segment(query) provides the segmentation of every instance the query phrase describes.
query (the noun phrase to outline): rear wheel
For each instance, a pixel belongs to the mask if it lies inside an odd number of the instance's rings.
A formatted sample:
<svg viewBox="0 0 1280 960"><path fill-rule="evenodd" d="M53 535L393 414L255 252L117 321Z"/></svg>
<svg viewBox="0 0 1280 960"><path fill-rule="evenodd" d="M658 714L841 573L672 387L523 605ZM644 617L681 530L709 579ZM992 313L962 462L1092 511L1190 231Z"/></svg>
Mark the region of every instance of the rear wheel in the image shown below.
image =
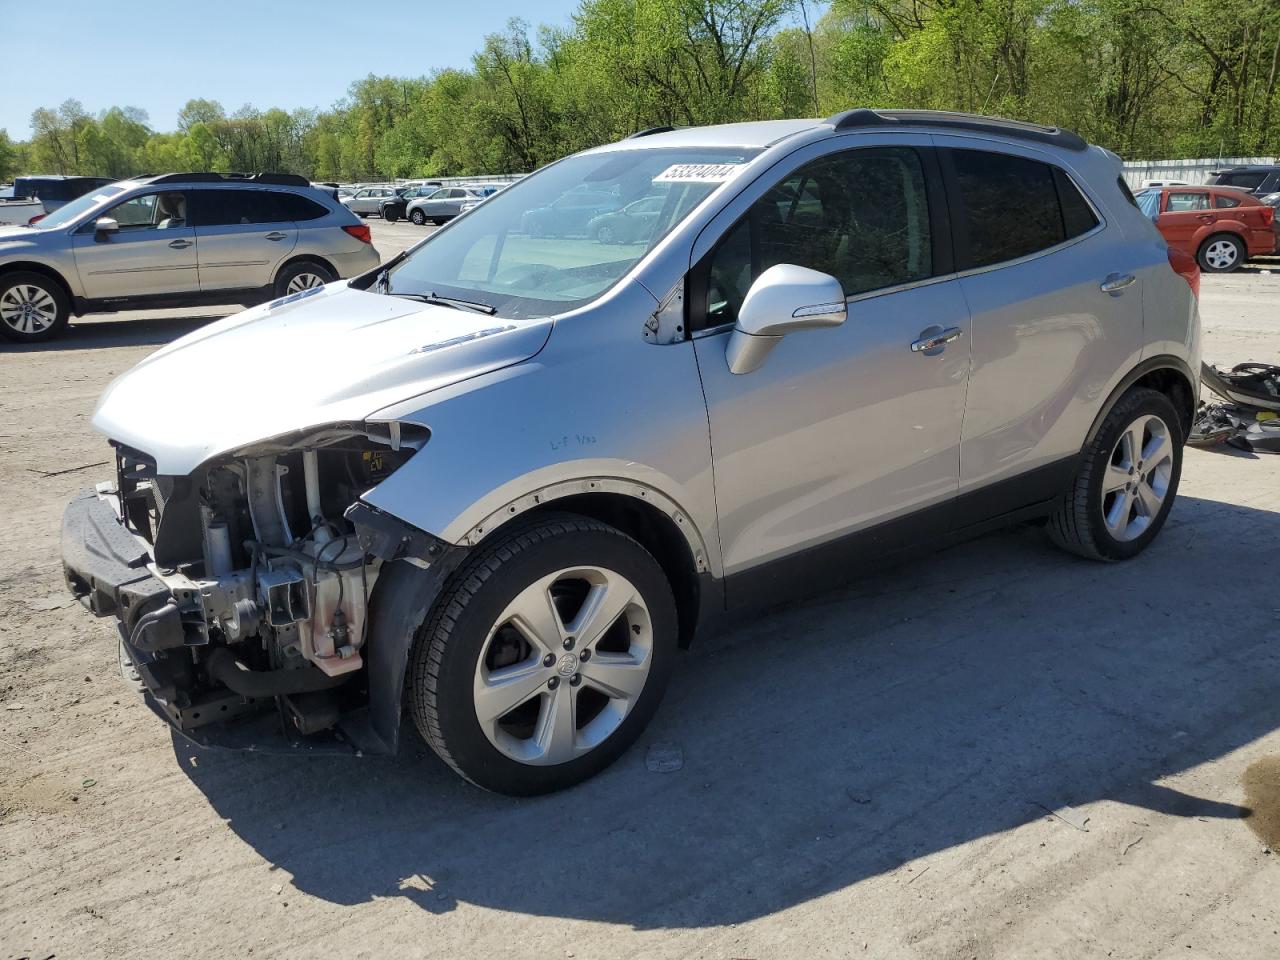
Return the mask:
<svg viewBox="0 0 1280 960"><path fill-rule="evenodd" d="M1048 532L1057 545L1086 558L1108 561L1128 559L1144 550L1158 535L1174 502L1180 477L1184 439L1177 409L1165 394L1146 388L1134 388L1123 396L1107 416L1085 453L1070 489L1049 519Z"/></svg>
<svg viewBox="0 0 1280 960"><path fill-rule="evenodd" d="M423 226L426 222L426 218L421 209L414 208L409 214L409 218L414 225Z"/></svg>
<svg viewBox="0 0 1280 960"><path fill-rule="evenodd" d="M14 272L0 276L0 335L14 342L37 342L51 339L59 335L68 323L70 315L69 300L59 284L44 275L30 272Z"/></svg>
<svg viewBox="0 0 1280 960"><path fill-rule="evenodd" d="M286 266L277 277L274 285L275 297L285 296L327 284L337 278L331 270L321 264L310 261L304 261Z"/></svg>
<svg viewBox="0 0 1280 960"><path fill-rule="evenodd" d="M611 526L566 513L542 517L520 525L483 547L455 574L418 633L410 662L411 708L417 727L430 746L458 772L481 787L512 795L531 795L569 787L604 769L636 740L657 708L670 673L676 649L677 619L671 589L659 564L640 544Z"/></svg>
<svg viewBox="0 0 1280 960"><path fill-rule="evenodd" d="M1200 247L1197 257L1201 269L1208 272L1229 272L1238 268L1245 260L1245 247L1238 237L1228 234L1220 234L1208 238Z"/></svg>

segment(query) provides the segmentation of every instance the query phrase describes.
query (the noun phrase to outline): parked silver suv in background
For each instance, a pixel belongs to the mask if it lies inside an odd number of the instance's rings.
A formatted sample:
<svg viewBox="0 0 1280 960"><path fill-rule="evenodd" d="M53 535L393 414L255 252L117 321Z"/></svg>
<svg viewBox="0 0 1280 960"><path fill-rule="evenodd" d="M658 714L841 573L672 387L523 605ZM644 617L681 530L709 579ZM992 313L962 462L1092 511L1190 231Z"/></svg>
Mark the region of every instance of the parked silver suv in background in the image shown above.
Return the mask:
<svg viewBox="0 0 1280 960"><path fill-rule="evenodd" d="M64 205L33 225L0 229L0 336L24 343L57 337L72 315L143 308L235 303L252 304L365 272L379 263L368 227L332 197L312 187L304 178L286 174L264 174L248 178L206 174L170 174L106 184Z"/></svg>
<svg viewBox="0 0 1280 960"><path fill-rule="evenodd" d="M1080 556L1111 562L1136 556L1156 538L1173 504L1197 392L1200 347L1194 261L1173 255L1122 184L1119 158L1062 130L961 115L857 110L829 118L654 131L561 160L490 198L378 271L220 321L168 346L110 385L92 420L117 451L116 479L72 502L64 516L63 555L69 586L94 612L120 620L124 656L170 721L190 736L214 741L232 733L221 720L256 713L303 736L337 726L358 749L396 752L404 693L417 730L449 765L480 786L519 795L566 787L604 768L638 737L657 707L681 646L726 614L794 599L901 556L1016 521L1045 523L1054 542ZM648 197L661 209L605 243L581 212L597 204L621 211ZM550 232L542 211L569 211Z"/></svg>

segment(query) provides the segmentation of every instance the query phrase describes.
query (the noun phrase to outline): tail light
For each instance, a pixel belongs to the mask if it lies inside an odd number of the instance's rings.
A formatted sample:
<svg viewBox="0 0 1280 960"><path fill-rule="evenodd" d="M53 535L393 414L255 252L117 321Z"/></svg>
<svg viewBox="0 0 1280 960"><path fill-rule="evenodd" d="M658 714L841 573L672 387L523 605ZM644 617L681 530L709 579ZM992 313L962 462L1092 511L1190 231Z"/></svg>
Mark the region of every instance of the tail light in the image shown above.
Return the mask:
<svg viewBox="0 0 1280 960"><path fill-rule="evenodd" d="M1262 220L1262 226L1267 227L1272 226L1275 220L1275 208L1269 206L1263 205L1260 209Z"/></svg>
<svg viewBox="0 0 1280 960"><path fill-rule="evenodd" d="M1178 248L1168 246L1168 260L1172 269L1188 283L1194 297L1198 300L1200 289L1200 280L1201 272L1197 261L1194 257Z"/></svg>
<svg viewBox="0 0 1280 960"><path fill-rule="evenodd" d="M48 214L39 214L29 219L27 226L33 225L44 218Z"/></svg>
<svg viewBox="0 0 1280 960"><path fill-rule="evenodd" d="M360 224L356 225L343 225L342 230L364 243L371 243L371 228L366 224Z"/></svg>

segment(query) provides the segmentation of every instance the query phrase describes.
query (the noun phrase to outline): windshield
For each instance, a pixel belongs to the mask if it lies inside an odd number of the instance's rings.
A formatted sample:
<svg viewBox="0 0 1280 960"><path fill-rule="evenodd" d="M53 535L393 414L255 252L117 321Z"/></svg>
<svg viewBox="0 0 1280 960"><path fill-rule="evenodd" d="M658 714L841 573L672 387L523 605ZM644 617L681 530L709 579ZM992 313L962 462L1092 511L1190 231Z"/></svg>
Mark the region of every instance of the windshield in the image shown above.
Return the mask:
<svg viewBox="0 0 1280 960"><path fill-rule="evenodd" d="M1135 200L1142 213L1153 220L1157 219L1159 212L1159 200L1161 192L1159 189L1150 189L1139 192L1135 197Z"/></svg>
<svg viewBox="0 0 1280 960"><path fill-rule="evenodd" d="M80 197L64 205L32 225L34 229L42 230L55 229L72 224L85 213L115 196L124 192L125 188L117 186L104 186Z"/></svg>
<svg viewBox="0 0 1280 960"><path fill-rule="evenodd" d="M572 156L488 198L389 272L389 293L444 296L492 306L501 316L539 317L584 305L608 289L704 199L758 151L703 148L660 149L654 148ZM644 198L651 202L656 213L640 220L620 213L624 207Z"/></svg>

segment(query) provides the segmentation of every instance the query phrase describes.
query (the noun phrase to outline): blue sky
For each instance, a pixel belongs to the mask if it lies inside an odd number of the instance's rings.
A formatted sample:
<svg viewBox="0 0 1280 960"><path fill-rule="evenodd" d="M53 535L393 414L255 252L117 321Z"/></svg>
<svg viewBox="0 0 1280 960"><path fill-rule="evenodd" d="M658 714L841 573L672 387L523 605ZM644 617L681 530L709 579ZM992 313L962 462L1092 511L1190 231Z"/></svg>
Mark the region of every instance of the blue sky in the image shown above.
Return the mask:
<svg viewBox="0 0 1280 960"><path fill-rule="evenodd" d="M418 77L436 68L466 65L486 34L501 30L510 17L519 16L531 23L567 24L578 0L380 0L376 3L219 0L215 3L192 3L187 0L125 4L91 0L0 0L0 24L6 53L0 60L0 125L15 141L28 139L30 112L41 106L55 107L68 98L77 98L92 115L112 106L134 105L147 111L153 129L172 131L178 110L189 99L201 97L220 101L229 113L248 102L258 107L327 107L343 96L350 82L369 74Z"/></svg>

